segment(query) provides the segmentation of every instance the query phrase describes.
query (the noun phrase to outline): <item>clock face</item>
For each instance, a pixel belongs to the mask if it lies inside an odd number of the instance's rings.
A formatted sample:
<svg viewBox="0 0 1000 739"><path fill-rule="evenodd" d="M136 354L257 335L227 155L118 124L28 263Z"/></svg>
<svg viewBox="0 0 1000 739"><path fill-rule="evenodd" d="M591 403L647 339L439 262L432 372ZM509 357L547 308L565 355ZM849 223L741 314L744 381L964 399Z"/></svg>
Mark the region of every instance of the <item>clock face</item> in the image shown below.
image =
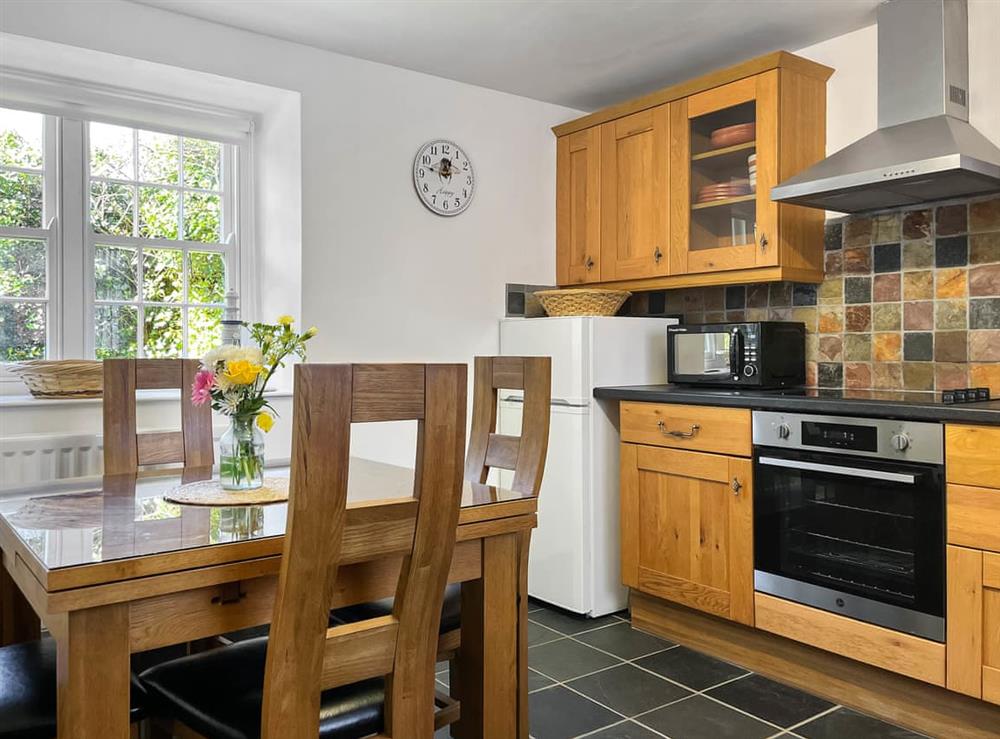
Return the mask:
<svg viewBox="0 0 1000 739"><path fill-rule="evenodd" d="M434 213L443 216L453 216L463 212L470 205L475 189L475 177L472 165L464 150L451 141L443 140L433 140L424 145L417 153L414 161L413 172L414 184L418 195L425 206Z"/></svg>

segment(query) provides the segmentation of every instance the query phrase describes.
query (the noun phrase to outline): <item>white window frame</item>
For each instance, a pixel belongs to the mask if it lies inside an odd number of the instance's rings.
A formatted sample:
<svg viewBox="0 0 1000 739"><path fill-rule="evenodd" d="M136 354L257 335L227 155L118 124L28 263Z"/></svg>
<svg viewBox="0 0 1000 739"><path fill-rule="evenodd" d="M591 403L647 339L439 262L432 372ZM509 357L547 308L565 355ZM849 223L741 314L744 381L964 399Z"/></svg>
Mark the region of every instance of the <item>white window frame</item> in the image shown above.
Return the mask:
<svg viewBox="0 0 1000 739"><path fill-rule="evenodd" d="M99 305L135 306L137 313L136 357L144 357L143 311L146 306L179 308L182 312L183 337L182 356L189 356L188 312L190 308L223 307L223 303L213 304L191 303L188 298L189 253L193 251L222 253L226 269L226 288L241 286L238 202L237 173L242 147L221 140L220 189L220 234L226 234L222 242L209 243L186 240L113 235L96 233L90 226L90 187L93 180L135 187L136 196L133 200L133 223L138 225L138 188L147 187L175 190L179 192L179 230L183 222L183 192L216 192L181 186L90 175L89 122L104 122L92 119L82 123L83 180L82 184L84 248L84 356L94 359L96 350L95 314ZM97 245L122 246L136 249L138 262L137 287L139 294L136 300L100 300L96 298L94 265ZM182 300L177 302L146 301L141 299L144 248L168 248L182 252L183 285ZM153 131L179 136L183 148L183 137L216 140L206 136L136 124L130 127L138 130ZM134 166L138 167L138 137L133 137Z"/></svg>
<svg viewBox="0 0 1000 739"><path fill-rule="evenodd" d="M41 169L4 165L1 170L42 176L43 185L41 227L0 226L0 238L13 239L30 239L44 241L46 246L46 288L44 298L3 296L0 301L11 303L45 303L46 337L44 359L54 359L60 357L61 335L61 293L60 286L61 268L58 220L59 202L57 195L60 171L59 164L59 118L43 114L42 165Z"/></svg>

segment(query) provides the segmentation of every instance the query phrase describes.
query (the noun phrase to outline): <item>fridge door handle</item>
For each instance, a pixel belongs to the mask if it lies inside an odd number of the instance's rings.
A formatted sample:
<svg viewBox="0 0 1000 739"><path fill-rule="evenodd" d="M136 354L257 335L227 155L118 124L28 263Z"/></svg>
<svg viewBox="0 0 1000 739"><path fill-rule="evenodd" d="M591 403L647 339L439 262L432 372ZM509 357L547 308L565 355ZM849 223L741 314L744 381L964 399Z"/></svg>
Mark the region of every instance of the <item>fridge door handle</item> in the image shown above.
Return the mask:
<svg viewBox="0 0 1000 739"><path fill-rule="evenodd" d="M551 398L550 405L554 406L576 408L586 407L586 405L573 403L565 399L557 398L552 400ZM502 402L520 403L524 404L524 400L523 396L509 395L501 398Z"/></svg>

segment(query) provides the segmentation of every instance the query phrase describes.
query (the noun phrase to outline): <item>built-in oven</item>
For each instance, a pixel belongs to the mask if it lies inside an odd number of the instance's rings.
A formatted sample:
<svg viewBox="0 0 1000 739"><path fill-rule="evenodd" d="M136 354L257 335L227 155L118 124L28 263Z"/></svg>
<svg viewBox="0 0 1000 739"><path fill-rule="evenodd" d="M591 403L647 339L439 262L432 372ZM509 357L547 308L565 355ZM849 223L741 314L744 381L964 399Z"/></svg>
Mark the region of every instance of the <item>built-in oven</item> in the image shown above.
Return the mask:
<svg viewBox="0 0 1000 739"><path fill-rule="evenodd" d="M755 322L675 325L667 327L667 373L669 382L680 384L699 384L757 388L799 387L805 383L805 327L802 322Z"/></svg>
<svg viewBox="0 0 1000 739"><path fill-rule="evenodd" d="M938 642L945 642L945 497L942 425L930 423L757 411L753 413L755 590Z"/></svg>

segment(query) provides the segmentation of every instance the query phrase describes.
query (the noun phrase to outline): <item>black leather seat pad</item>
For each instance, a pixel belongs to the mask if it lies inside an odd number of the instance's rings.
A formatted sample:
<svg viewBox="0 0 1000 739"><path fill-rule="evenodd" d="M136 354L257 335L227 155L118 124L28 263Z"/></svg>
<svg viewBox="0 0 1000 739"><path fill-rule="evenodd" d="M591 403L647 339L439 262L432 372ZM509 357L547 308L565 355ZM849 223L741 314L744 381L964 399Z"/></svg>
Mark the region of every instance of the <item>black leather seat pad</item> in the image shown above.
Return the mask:
<svg viewBox="0 0 1000 739"><path fill-rule="evenodd" d="M56 718L57 710L56 643L51 637L0 648L0 739L52 739L56 734L57 727ZM144 691L133 675L132 681L130 721L141 720Z"/></svg>
<svg viewBox="0 0 1000 739"><path fill-rule="evenodd" d="M349 606L335 610L332 615L332 622L341 624L350 623L391 614L394 600L390 597L380 600ZM461 624L461 583L448 584L445 590L440 625L440 632L444 633L459 628Z"/></svg>
<svg viewBox="0 0 1000 739"><path fill-rule="evenodd" d="M265 664L268 639L263 637L234 643L228 646L179 659L153 667L141 674L140 679L148 693L150 705L154 712L177 719L210 739L249 739L259 737ZM321 695L320 738L352 739L380 732L383 727L384 684L382 679L374 679L326 691Z"/></svg>

